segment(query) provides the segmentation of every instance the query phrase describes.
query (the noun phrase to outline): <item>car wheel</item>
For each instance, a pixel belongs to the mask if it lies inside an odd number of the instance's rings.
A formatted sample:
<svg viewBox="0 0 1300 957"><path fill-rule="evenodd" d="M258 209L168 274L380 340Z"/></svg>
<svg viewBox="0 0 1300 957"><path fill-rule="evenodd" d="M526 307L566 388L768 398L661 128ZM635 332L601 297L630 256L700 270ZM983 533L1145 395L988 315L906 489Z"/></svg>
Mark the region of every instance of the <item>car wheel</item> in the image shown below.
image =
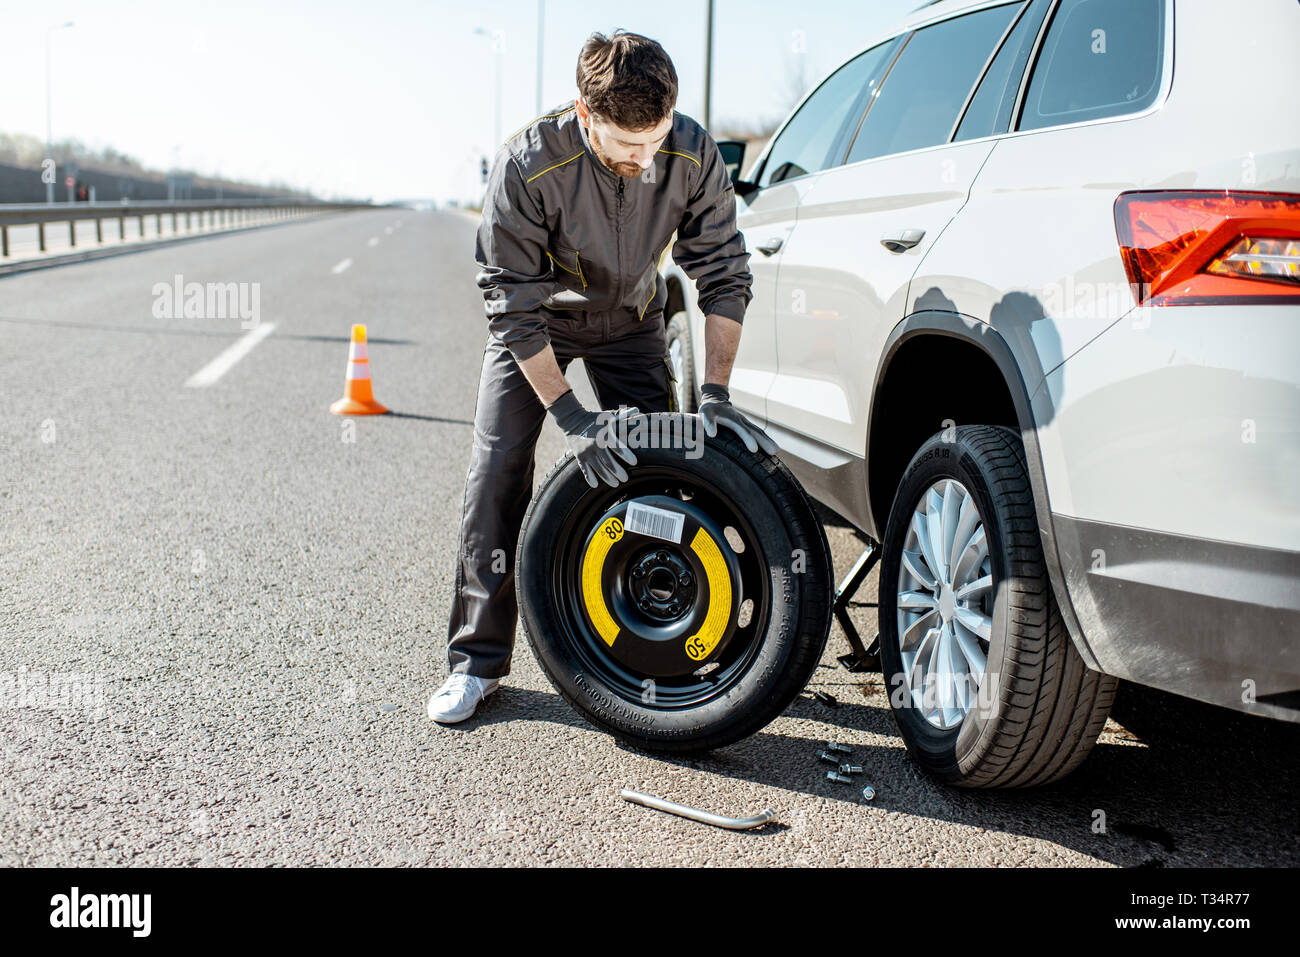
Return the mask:
<svg viewBox="0 0 1300 957"><path fill-rule="evenodd" d="M677 410L686 413L694 412L698 410L692 346L687 319L687 313L679 312L668 322L665 333L670 367L674 378L677 395Z"/></svg>
<svg viewBox="0 0 1300 957"><path fill-rule="evenodd" d="M747 452L739 438L724 429L707 439L697 416L655 412L629 418L629 442L638 460L622 485L589 487L569 452L546 475L525 514L517 553L516 582L521 620L530 646L552 685L588 721L627 743L649 751L687 753L722 747L756 732L780 714L805 685L821 657L830 628L833 592L832 566L825 533L799 483L778 458ZM632 444L637 420L656 420L665 428L680 428L685 441Z"/></svg>
<svg viewBox="0 0 1300 957"><path fill-rule="evenodd" d="M1039 535L1022 441L1018 433L1003 426L967 425L930 437L911 459L896 493L882 545L879 611L881 663L893 713L907 748L921 767L940 781L964 787L1018 787L1044 784L1061 778L1082 762L1097 740L1113 701L1117 680L1087 668L1072 644L1055 601Z"/></svg>

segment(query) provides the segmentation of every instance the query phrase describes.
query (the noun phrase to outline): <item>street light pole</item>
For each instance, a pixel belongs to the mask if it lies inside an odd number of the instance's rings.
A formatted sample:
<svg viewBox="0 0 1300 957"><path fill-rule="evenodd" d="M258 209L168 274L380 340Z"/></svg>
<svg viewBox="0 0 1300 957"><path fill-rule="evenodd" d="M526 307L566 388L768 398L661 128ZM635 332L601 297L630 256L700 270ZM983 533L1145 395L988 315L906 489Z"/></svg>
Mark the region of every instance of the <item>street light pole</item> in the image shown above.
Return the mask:
<svg viewBox="0 0 1300 957"><path fill-rule="evenodd" d="M52 160L52 82L51 77L52 35L55 30L74 26L72 20L64 23L48 27L46 38L46 78L47 122L47 144L46 155L47 159ZM54 182L51 178L46 184L46 203L54 203Z"/></svg>
<svg viewBox="0 0 1300 957"><path fill-rule="evenodd" d="M494 39L496 66L495 96L494 141L494 150L501 145L502 137L501 125L502 115L503 43L503 32L494 30Z"/></svg>
<svg viewBox="0 0 1300 957"><path fill-rule="evenodd" d="M536 110L534 114L540 116L543 108L542 102L544 35L544 16L545 0L538 0L537 52Z"/></svg>
<svg viewBox="0 0 1300 957"><path fill-rule="evenodd" d="M712 62L714 15L714 0L707 0L707 12L704 72L704 87L703 126L707 132L711 125Z"/></svg>
<svg viewBox="0 0 1300 957"><path fill-rule="evenodd" d="M496 63L494 125L493 152L501 145L502 78L502 58L503 34L501 30L488 31L481 27L476 27L473 32L492 38Z"/></svg>

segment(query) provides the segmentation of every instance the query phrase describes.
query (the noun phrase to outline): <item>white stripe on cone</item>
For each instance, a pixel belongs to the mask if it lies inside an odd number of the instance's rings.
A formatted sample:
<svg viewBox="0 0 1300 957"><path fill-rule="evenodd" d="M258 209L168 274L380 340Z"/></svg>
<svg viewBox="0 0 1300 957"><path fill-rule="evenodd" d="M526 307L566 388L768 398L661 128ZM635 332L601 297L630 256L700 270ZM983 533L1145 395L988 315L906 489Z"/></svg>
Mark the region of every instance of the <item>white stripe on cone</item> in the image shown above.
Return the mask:
<svg viewBox="0 0 1300 957"><path fill-rule="evenodd" d="M351 380L370 379L368 360L364 359L358 360L353 359L349 361L347 375L347 379Z"/></svg>

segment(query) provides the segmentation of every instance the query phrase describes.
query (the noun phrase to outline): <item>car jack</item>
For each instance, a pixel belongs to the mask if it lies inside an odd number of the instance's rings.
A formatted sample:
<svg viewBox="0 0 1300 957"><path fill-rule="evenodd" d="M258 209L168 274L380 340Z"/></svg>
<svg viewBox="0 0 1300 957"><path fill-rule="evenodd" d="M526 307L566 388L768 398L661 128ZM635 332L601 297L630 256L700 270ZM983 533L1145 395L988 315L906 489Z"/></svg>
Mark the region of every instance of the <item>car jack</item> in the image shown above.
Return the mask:
<svg viewBox="0 0 1300 957"><path fill-rule="evenodd" d="M847 611L849 602L879 559L880 553L876 545L870 543L854 564L848 575L838 588L833 602L833 612L841 627L851 648L851 653L838 656L839 663L850 672L880 671L879 634L874 637L870 647L864 647L860 636Z"/></svg>

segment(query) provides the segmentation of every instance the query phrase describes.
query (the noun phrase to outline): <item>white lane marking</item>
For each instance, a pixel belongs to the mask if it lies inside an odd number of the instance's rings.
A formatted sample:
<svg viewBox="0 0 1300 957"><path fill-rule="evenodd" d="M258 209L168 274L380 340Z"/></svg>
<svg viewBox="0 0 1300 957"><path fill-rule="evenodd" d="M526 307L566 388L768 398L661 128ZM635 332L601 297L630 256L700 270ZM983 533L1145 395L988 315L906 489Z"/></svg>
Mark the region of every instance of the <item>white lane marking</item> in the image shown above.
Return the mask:
<svg viewBox="0 0 1300 957"><path fill-rule="evenodd" d="M353 261L351 258L346 258L331 268L331 272L336 275L341 273L348 269L352 265Z"/></svg>
<svg viewBox="0 0 1300 957"><path fill-rule="evenodd" d="M379 242L378 237L371 237L368 242L368 245L371 247L377 246Z"/></svg>
<svg viewBox="0 0 1300 957"><path fill-rule="evenodd" d="M258 344L272 332L275 327L274 323L260 323L187 380L185 386L195 388L207 387L216 382Z"/></svg>
<svg viewBox="0 0 1300 957"><path fill-rule="evenodd" d="M393 226L388 226L390 227L386 227L384 231L386 235L391 235L393 232Z"/></svg>

